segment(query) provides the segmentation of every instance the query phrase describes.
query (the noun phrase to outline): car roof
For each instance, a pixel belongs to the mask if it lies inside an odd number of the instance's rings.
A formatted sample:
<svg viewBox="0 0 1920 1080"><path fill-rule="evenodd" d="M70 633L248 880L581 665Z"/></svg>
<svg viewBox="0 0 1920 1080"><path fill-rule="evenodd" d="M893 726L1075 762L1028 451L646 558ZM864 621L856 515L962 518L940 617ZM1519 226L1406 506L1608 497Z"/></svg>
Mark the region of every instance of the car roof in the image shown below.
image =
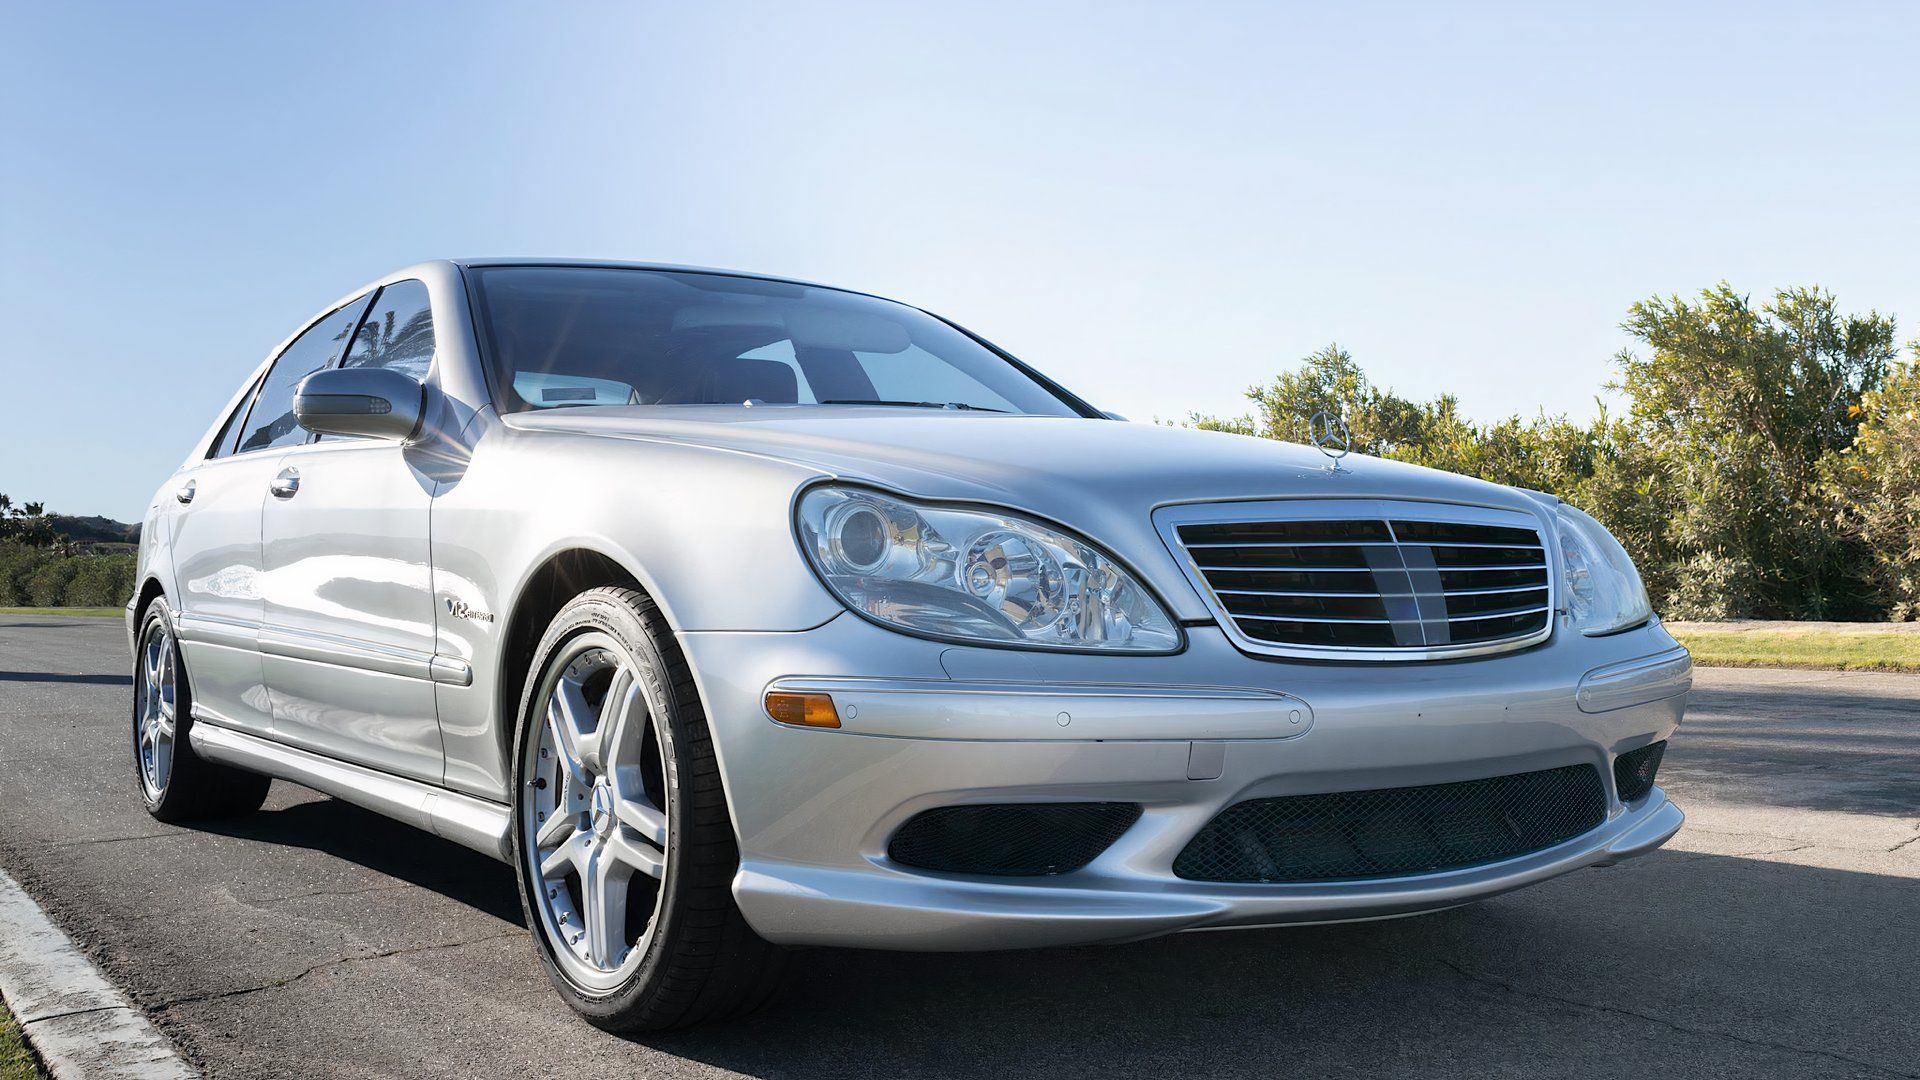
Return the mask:
<svg viewBox="0 0 1920 1080"><path fill-rule="evenodd" d="M462 268L506 267L513 266L623 269L720 275L761 280L886 298L861 290L780 275L694 265L601 259L514 257L455 258L447 261Z"/></svg>

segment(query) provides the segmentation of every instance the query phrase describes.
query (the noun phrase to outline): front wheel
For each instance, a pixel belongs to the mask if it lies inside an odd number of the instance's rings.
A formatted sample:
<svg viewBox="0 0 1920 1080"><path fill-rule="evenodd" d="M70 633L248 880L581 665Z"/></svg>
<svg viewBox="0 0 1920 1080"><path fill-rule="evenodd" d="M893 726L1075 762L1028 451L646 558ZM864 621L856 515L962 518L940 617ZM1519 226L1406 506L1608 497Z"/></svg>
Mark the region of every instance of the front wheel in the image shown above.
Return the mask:
<svg viewBox="0 0 1920 1080"><path fill-rule="evenodd" d="M624 1031L677 1027L749 1011L772 999L780 983L787 954L754 934L733 902L730 886L739 858L706 720L684 657L651 600L633 590L602 588L575 597L554 619L535 654L516 725L515 856L525 913L551 980L570 1005L598 1027Z"/></svg>

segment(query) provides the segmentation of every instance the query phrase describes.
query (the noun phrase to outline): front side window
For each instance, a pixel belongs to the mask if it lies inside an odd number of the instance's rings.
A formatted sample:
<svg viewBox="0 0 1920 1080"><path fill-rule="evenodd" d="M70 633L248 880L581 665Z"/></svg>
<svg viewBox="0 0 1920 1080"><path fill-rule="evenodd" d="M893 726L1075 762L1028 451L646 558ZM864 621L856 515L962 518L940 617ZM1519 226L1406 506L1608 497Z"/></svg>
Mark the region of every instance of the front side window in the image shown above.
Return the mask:
<svg viewBox="0 0 1920 1080"><path fill-rule="evenodd" d="M385 286L380 290L343 363L343 367L379 367L393 369L424 383L434 354L434 329L427 287L422 281L410 279Z"/></svg>
<svg viewBox="0 0 1920 1080"><path fill-rule="evenodd" d="M1081 412L1047 385L972 338L933 316L902 304L838 290L726 275L609 268L515 266L478 268L471 272L501 411L592 405L766 404L939 406L1037 415L1076 416Z"/></svg>
<svg viewBox="0 0 1920 1080"><path fill-rule="evenodd" d="M305 441L308 432L297 424L293 411L294 388L305 376L331 364L341 355L367 304L367 297L362 297L329 314L311 327L286 348L275 361L262 384L245 424L245 431L236 450L240 453L298 444Z"/></svg>

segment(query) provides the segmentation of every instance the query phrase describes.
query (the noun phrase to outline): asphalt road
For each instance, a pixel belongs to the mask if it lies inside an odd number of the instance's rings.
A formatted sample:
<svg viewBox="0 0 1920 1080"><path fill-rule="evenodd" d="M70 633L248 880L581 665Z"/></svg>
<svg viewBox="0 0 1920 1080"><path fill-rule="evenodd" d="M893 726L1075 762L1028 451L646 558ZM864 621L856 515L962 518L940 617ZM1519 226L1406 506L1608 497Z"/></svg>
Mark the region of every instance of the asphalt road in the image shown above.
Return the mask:
<svg viewBox="0 0 1920 1080"><path fill-rule="evenodd" d="M508 869L451 844L284 783L258 815L188 830L155 823L140 810L126 744L126 646L117 621L0 617L0 862L210 1076L1014 1076L1465 1076L1920 1077L1920 1030L1912 1009L1920 972L1920 676L1726 670L1700 671L1691 714L1661 774L1691 821L1662 853L1435 916L1362 925L1186 935L1138 945L953 957L814 950L781 1006L751 1021L665 1036L619 1039L575 1021L539 976Z"/></svg>

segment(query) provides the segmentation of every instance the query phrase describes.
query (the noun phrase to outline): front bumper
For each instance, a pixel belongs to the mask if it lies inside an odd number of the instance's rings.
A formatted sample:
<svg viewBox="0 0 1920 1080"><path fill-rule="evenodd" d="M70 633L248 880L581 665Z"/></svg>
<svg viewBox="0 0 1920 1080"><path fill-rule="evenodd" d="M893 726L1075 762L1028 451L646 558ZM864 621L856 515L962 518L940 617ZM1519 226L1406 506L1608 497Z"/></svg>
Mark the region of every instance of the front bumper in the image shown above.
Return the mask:
<svg viewBox="0 0 1920 1080"><path fill-rule="evenodd" d="M925 950L995 949L1135 939L1185 929L1384 918L1449 907L1651 851L1675 834L1684 817L1658 788L1628 806L1613 789L1612 758L1670 735L1680 722L1691 671L1684 652L1657 623L1597 640L1561 632L1541 647L1505 656L1451 662L1351 665L1273 661L1240 654L1215 627L1191 627L1186 651L1166 657L1085 656L952 647L895 634L849 616L804 633L693 633L681 635L709 713L742 853L734 893L747 920L765 937L783 943ZM1182 880L1171 869L1182 847L1222 809L1249 798L1436 784L1581 764L1599 769L1609 796L1603 824L1565 843L1501 862L1411 877L1299 884L1231 884ZM1144 807L1140 821L1084 868L1052 877L992 878L935 873L897 865L885 854L890 836L916 812L956 803L1119 800ZM761 697L773 685L832 692L841 714L840 730L788 728L766 717Z"/></svg>

